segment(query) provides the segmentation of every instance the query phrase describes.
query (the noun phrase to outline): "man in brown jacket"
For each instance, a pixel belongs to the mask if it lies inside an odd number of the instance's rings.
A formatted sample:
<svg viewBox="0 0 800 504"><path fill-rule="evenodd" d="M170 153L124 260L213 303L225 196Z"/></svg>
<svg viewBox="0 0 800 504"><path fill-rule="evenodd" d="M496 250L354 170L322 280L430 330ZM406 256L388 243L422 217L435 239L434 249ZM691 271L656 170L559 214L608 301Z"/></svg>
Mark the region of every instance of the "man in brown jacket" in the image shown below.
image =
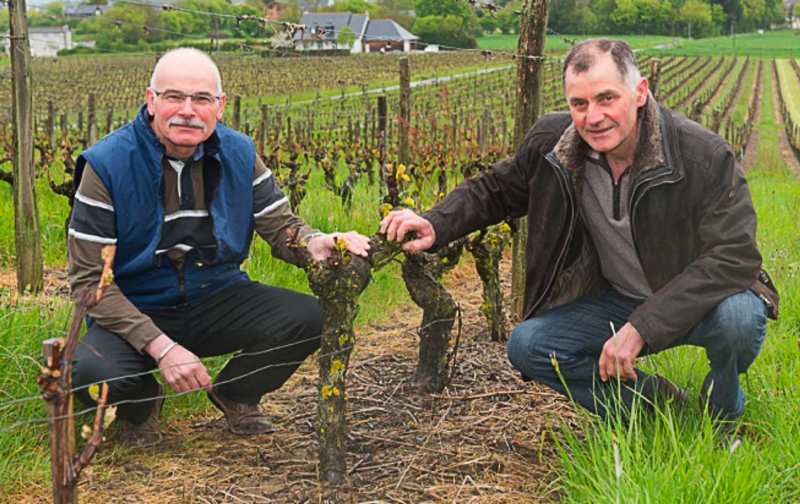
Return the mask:
<svg viewBox="0 0 800 504"><path fill-rule="evenodd" d="M527 268L524 321L516 327L507 345L510 362L528 379L538 381L570 396L584 407L605 416L615 396L629 407L637 393L650 403L663 396L683 400L686 394L662 377L645 373L634 366L638 356L687 343L705 348L711 369L701 389L712 415L732 421L743 413L745 400L738 378L754 361L765 336L768 311L777 308L777 295L765 288L756 241L756 218L747 185L729 145L713 133L658 104L649 91L647 79L641 77L629 46L622 41L590 40L575 46L564 61L563 83L570 113L547 114L532 127L515 156L462 184L423 217L406 210L391 212L380 224L389 239L400 240L410 231L416 238L403 245L407 252L435 248L471 232L510 217L528 216Z"/></svg>

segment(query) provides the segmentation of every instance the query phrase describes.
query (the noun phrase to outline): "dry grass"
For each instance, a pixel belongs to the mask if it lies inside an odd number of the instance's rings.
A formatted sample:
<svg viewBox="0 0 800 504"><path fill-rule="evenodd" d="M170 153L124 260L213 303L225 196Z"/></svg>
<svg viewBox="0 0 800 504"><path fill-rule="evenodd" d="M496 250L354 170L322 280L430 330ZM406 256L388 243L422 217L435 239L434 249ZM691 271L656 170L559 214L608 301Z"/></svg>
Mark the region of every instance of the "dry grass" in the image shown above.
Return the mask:
<svg viewBox="0 0 800 504"><path fill-rule="evenodd" d="M451 384L439 395L420 395L411 382L416 362L416 329L421 313L416 307L404 307L389 314L385 320L358 330L359 343L348 376L350 438L348 446L349 485L338 499L353 502L471 502L504 503L548 502L557 498L548 487L554 458L552 436L562 422L575 416L570 405L545 388L524 383L506 361L504 344L486 341L480 312L480 284L469 261L448 278L448 285L463 305L463 333ZM275 434L244 438L222 431L219 418L200 416L180 419L165 426L165 442L153 449L125 449L108 446L85 473L80 487L81 503L266 502L314 502L322 500L317 482L316 401L316 366L309 360L284 387L266 398L264 407L279 429ZM27 489L25 498L15 499L17 503L44 501L50 489L47 484Z"/></svg>

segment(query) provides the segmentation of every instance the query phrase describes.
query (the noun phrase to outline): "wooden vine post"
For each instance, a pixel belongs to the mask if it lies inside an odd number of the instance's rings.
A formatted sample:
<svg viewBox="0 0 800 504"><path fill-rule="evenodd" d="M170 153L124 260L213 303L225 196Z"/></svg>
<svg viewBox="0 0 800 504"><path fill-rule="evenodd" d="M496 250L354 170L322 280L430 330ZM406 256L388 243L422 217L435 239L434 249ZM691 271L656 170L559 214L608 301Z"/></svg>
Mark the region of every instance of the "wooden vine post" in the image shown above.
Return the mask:
<svg viewBox="0 0 800 504"><path fill-rule="evenodd" d="M97 142L97 129L96 106L96 97L94 93L89 93L88 98L88 111L86 135L86 146L88 147Z"/></svg>
<svg viewBox="0 0 800 504"><path fill-rule="evenodd" d="M410 136L411 112L411 77L408 57L399 59L400 83L399 122L399 162L407 166L410 164L411 160L409 134Z"/></svg>
<svg viewBox="0 0 800 504"><path fill-rule="evenodd" d="M25 0L7 0L10 29L9 37L11 66L13 130L13 183L15 218L15 243L17 279L17 288L20 293L41 291L43 284L43 263L37 204L36 204L33 147L34 132L33 125L31 58Z"/></svg>
<svg viewBox="0 0 800 504"><path fill-rule="evenodd" d="M88 310L99 302L106 288L113 280L112 266L115 250L115 246L106 246L103 250L104 267L100 284L95 290L88 289L81 293L76 303L69 332L67 338L54 338L43 341L45 365L37 381L42 392L42 397L46 401L49 420L53 498L54 504L74 504L77 498L76 489L78 480L82 471L89 463L103 441L108 394L108 388L105 383L99 387L96 413L93 426L86 434L87 442L80 456L75 456L75 432L73 415L72 376L72 362L79 338L82 322Z"/></svg>
<svg viewBox="0 0 800 504"><path fill-rule="evenodd" d="M517 96L515 112L514 147L515 151L520 147L527 132L537 119L541 111L541 86L544 64L543 55L549 0L524 0L523 4L518 43L517 82ZM512 249L512 308L514 316L521 319L523 315L524 307L526 268L527 219L522 218L517 220Z"/></svg>
<svg viewBox="0 0 800 504"><path fill-rule="evenodd" d="M649 87L650 91L655 99L658 100L659 96L659 92L660 76L661 68L660 61L657 57L650 60L649 77Z"/></svg>
<svg viewBox="0 0 800 504"><path fill-rule="evenodd" d="M336 499L337 489L346 483L347 427L346 414L347 410L346 379L350 356L355 343L353 324L358 311L358 298L370 281L372 269L380 268L399 251L399 247L376 237L372 239L369 259L347 253L345 241L335 237L336 249L325 261L317 261L312 258L305 245L296 239L296 230L290 230L289 245L297 250L302 266L307 274L310 288L318 296L326 315L321 336L319 363L318 437L319 441L319 478L328 497Z"/></svg>

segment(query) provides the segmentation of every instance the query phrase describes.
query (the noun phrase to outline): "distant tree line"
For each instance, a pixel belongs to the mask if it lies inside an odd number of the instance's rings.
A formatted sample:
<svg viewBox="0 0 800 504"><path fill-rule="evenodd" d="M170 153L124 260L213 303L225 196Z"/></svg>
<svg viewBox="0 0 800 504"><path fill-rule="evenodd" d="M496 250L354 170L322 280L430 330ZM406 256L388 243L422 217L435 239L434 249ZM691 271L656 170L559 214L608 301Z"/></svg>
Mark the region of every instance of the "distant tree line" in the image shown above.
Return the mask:
<svg viewBox="0 0 800 504"><path fill-rule="evenodd" d="M550 9L549 28L556 32L566 34L654 34L702 37L728 33L732 25L736 32L746 32L770 28L771 25L785 23L783 0L575 0L551 0Z"/></svg>

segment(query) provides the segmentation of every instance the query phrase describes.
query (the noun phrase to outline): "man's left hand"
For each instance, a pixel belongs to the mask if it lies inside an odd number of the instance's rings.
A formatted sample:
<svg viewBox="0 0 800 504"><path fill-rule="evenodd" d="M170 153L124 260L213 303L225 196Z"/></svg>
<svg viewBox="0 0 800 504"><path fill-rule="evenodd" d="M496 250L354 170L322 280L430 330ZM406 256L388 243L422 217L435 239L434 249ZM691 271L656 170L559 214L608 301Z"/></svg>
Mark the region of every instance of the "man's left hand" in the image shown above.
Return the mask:
<svg viewBox="0 0 800 504"><path fill-rule="evenodd" d="M638 376L635 370L635 361L646 344L637 329L631 323L627 323L605 342L599 361L599 370L601 379L605 382L610 378L618 377L623 380L628 379L636 381Z"/></svg>
<svg viewBox="0 0 800 504"><path fill-rule="evenodd" d="M321 261L329 257L336 247L335 238L343 239L347 245L346 249L353 254L367 258L370 249L369 242L369 238L354 231L343 233L334 233L318 235L308 240L307 248L314 260Z"/></svg>

